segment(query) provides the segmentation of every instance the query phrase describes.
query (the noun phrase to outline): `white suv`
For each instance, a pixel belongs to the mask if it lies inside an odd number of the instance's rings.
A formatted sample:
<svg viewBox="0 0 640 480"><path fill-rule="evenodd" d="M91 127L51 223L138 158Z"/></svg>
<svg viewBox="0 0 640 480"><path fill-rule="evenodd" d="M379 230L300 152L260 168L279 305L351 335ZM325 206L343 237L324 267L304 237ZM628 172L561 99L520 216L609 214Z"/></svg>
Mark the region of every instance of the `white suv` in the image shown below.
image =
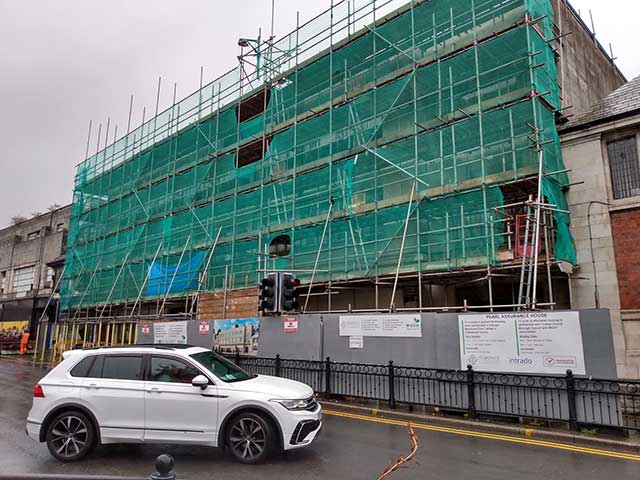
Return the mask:
<svg viewBox="0 0 640 480"><path fill-rule="evenodd" d="M34 388L33 404L27 419L27 433L31 438L46 443L52 455L62 461L78 460L88 454L96 444L117 443L160 443L193 444L227 447L235 459L245 463L258 463L275 451L299 448L311 444L321 428L321 409L309 386L295 381L264 375L251 375L223 357L201 347L156 345L76 350L65 352L63 361L44 377Z"/></svg>

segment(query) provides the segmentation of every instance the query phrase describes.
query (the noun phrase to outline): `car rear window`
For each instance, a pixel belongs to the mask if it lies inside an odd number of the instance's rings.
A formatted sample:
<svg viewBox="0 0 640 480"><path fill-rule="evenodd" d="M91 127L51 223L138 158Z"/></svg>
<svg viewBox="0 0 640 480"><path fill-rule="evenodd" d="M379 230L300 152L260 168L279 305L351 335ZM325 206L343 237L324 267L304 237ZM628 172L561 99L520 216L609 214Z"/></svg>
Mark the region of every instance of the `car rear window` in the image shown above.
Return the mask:
<svg viewBox="0 0 640 480"><path fill-rule="evenodd" d="M80 362L73 367L70 371L71 376L75 377L80 378L88 377L88 374L95 359L95 356L88 356L80 361Z"/></svg>
<svg viewBox="0 0 640 480"><path fill-rule="evenodd" d="M94 355L95 359L88 372L86 377L93 378L100 378L102 375L102 371L103 365L104 355L99 355L95 357Z"/></svg>
<svg viewBox="0 0 640 480"><path fill-rule="evenodd" d="M138 356L128 355L124 356L114 355L105 355L104 357L101 377L105 379L134 380L142 380L142 356Z"/></svg>

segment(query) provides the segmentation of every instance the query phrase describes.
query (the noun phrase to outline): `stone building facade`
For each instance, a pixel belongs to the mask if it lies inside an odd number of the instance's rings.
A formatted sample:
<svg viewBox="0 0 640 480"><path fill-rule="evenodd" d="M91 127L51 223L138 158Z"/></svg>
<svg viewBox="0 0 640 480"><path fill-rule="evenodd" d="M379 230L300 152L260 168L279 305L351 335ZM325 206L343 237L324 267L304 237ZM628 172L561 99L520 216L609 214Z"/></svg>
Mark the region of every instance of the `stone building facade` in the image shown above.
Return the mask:
<svg viewBox="0 0 640 480"><path fill-rule="evenodd" d="M0 330L3 324L11 327L26 325L33 329L44 310L62 271L64 264L66 241L70 215L70 206L65 206L0 230ZM49 307L50 317L54 317L56 302L54 297Z"/></svg>
<svg viewBox="0 0 640 480"><path fill-rule="evenodd" d="M577 248L579 269L571 275L572 308L590 308L608 308L611 314L619 377L640 379L640 243L638 239L640 222L640 77L616 90L585 113L576 117L560 130L565 164L570 171L572 185L567 197L571 212L572 229Z"/></svg>

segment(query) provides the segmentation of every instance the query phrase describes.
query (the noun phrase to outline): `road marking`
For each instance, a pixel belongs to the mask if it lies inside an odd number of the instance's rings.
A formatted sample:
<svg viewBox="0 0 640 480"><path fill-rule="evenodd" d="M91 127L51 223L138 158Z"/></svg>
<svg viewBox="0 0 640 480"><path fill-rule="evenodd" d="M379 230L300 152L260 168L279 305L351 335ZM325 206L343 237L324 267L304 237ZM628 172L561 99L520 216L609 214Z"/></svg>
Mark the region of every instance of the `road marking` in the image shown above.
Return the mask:
<svg viewBox="0 0 640 480"><path fill-rule="evenodd" d="M500 434L496 434L432 425L410 422L414 429L418 429L488 439L550 448L593 455L603 456L640 462L640 455L629 453L612 451L547 441ZM406 426L408 422L406 421L356 414L324 409L323 414L339 417L378 423L400 426Z"/></svg>

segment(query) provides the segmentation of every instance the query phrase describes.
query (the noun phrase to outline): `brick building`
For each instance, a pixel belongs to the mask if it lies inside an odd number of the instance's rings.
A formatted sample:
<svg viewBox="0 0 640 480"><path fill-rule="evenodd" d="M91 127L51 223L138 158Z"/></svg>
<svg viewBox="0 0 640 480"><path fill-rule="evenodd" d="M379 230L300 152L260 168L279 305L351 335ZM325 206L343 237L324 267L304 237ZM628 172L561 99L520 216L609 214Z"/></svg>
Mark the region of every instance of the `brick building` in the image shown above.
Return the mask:
<svg viewBox="0 0 640 480"><path fill-rule="evenodd" d="M45 308L64 266L67 233L70 219L70 206L65 206L0 230L0 331L2 326L22 328L27 324L32 329ZM49 306L51 321L55 315L56 301Z"/></svg>
<svg viewBox="0 0 640 480"><path fill-rule="evenodd" d="M619 375L623 377L640 378L640 243L636 237L640 229L640 163L639 159L640 137L640 76L616 90L583 114L577 116L560 130L565 164L571 170L570 179L573 184L567 198L571 210L572 226L580 268L571 275L572 308L609 308L611 313Z"/></svg>

